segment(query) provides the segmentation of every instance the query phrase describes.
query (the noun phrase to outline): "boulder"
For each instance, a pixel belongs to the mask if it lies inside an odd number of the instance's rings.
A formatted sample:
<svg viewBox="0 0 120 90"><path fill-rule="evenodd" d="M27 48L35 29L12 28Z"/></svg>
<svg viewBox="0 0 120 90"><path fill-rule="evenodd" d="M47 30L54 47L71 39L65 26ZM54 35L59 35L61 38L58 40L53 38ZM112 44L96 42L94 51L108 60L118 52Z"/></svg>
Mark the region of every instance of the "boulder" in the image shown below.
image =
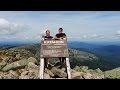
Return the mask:
<svg viewBox="0 0 120 90"><path fill-rule="evenodd" d="M15 57L18 61L20 58L20 54L16 54L16 57Z"/></svg>
<svg viewBox="0 0 120 90"><path fill-rule="evenodd" d="M45 73L44 74L44 79L50 79L51 78L49 74Z"/></svg>
<svg viewBox="0 0 120 90"><path fill-rule="evenodd" d="M66 68L62 68L61 70L65 72L66 70Z"/></svg>
<svg viewBox="0 0 120 90"><path fill-rule="evenodd" d="M28 65L28 69L39 69L39 67L32 62L29 62Z"/></svg>
<svg viewBox="0 0 120 90"><path fill-rule="evenodd" d="M82 74L84 73L76 71L75 70L71 70L71 77L74 79L82 78Z"/></svg>
<svg viewBox="0 0 120 90"><path fill-rule="evenodd" d="M35 58L31 57L26 60L27 59L25 59L13 62L13 63L7 65L1 70L6 71L13 69L17 69L25 66L28 65L29 62L37 63L37 60Z"/></svg>
<svg viewBox="0 0 120 90"><path fill-rule="evenodd" d="M38 63L36 59L33 57L31 57L27 59L29 62L32 62L37 64Z"/></svg>
<svg viewBox="0 0 120 90"><path fill-rule="evenodd" d="M54 66L51 70L54 75L64 78L67 77L67 73L66 73L60 69L59 69L55 67Z"/></svg>
<svg viewBox="0 0 120 90"><path fill-rule="evenodd" d="M83 74L84 79L92 79L92 74L88 73L84 75Z"/></svg>
<svg viewBox="0 0 120 90"><path fill-rule="evenodd" d="M5 79L19 79L19 76L15 71L11 70L7 73L9 74L6 73L5 75L5 72L2 78Z"/></svg>
<svg viewBox="0 0 120 90"><path fill-rule="evenodd" d="M3 79L4 73L2 72L0 72L0 79Z"/></svg>
<svg viewBox="0 0 120 90"><path fill-rule="evenodd" d="M28 74L29 72L30 71L25 71L21 73L21 76L24 76Z"/></svg>
<svg viewBox="0 0 120 90"><path fill-rule="evenodd" d="M20 76L19 79L29 79L31 78L27 75L23 76Z"/></svg>
<svg viewBox="0 0 120 90"><path fill-rule="evenodd" d="M7 65L7 62L3 60L3 61L0 62L0 70L5 66Z"/></svg>
<svg viewBox="0 0 120 90"><path fill-rule="evenodd" d="M54 75L51 71L46 68L45 69L45 73L51 75L49 76L54 77Z"/></svg>
<svg viewBox="0 0 120 90"><path fill-rule="evenodd" d="M39 77L39 70L35 69L31 69L31 71L30 69L28 75L30 79L38 79Z"/></svg>

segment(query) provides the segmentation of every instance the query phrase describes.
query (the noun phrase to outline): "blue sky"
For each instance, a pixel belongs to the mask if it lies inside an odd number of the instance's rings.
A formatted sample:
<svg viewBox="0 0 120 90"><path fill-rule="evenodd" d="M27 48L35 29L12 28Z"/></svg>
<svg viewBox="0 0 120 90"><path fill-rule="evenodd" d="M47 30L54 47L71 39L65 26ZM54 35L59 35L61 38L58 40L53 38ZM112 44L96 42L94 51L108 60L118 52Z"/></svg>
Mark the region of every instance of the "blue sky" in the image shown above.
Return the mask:
<svg viewBox="0 0 120 90"><path fill-rule="evenodd" d="M48 28L51 32L52 37L53 36L57 33L58 33L58 28L61 27L63 28L68 37L68 40L89 41L120 41L120 11L0 11L0 41L23 41L40 41L41 37L41 35L45 34L45 32Z"/></svg>

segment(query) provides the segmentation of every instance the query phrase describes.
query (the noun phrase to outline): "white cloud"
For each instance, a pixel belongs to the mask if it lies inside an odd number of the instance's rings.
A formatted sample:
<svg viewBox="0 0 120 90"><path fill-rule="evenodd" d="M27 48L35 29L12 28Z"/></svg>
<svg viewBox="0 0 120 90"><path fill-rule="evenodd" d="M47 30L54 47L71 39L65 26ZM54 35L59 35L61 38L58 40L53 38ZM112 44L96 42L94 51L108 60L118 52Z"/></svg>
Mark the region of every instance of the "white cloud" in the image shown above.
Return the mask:
<svg viewBox="0 0 120 90"><path fill-rule="evenodd" d="M3 18L0 18L0 35L14 35L20 32L24 32L22 31L27 30L29 29L29 26L25 24L14 23L7 20Z"/></svg>
<svg viewBox="0 0 120 90"><path fill-rule="evenodd" d="M116 32L116 35L120 35L120 30Z"/></svg>
<svg viewBox="0 0 120 90"><path fill-rule="evenodd" d="M104 38L104 36L95 34L94 34L89 37L90 38Z"/></svg>
<svg viewBox="0 0 120 90"><path fill-rule="evenodd" d="M83 35L82 38L88 38L88 36L87 35Z"/></svg>
<svg viewBox="0 0 120 90"><path fill-rule="evenodd" d="M92 34L94 35L91 35L91 37L98 37L100 36L96 34Z"/></svg>
<svg viewBox="0 0 120 90"><path fill-rule="evenodd" d="M115 37L116 39L120 39L120 30L116 31Z"/></svg>
<svg viewBox="0 0 120 90"><path fill-rule="evenodd" d="M53 12L51 11L47 12L36 11L34 12L0 12L0 17L4 17L0 19L0 37L3 36L5 37L9 35L13 35L17 38L30 39L40 39L42 34L44 36L46 29L50 29L51 31L51 35L53 36L59 31L57 30L59 27L63 27L64 31L67 35L69 39L71 39L76 40L74 39L81 40L87 40L87 39L91 40L93 39L102 40L102 38L106 39L107 40L115 39L116 37L120 37L120 25L119 26L120 20L120 11L116 12L111 12L91 11L89 12L85 11L81 11L75 12L73 11L67 12L68 11L62 12L57 11ZM28 27L24 24L22 23L29 23L33 29L26 31ZM19 35L17 34L26 35L23 37L17 36ZM119 30L119 31L114 32L116 31L114 30ZM25 33L23 32L24 30L25 32ZM39 33L38 34L38 35L35 34ZM18 22L19 20L19 24ZM10 38L12 38L11 36ZM11 22L12 21L14 22ZM20 24L21 23L23 24ZM81 35L78 35L79 34Z"/></svg>

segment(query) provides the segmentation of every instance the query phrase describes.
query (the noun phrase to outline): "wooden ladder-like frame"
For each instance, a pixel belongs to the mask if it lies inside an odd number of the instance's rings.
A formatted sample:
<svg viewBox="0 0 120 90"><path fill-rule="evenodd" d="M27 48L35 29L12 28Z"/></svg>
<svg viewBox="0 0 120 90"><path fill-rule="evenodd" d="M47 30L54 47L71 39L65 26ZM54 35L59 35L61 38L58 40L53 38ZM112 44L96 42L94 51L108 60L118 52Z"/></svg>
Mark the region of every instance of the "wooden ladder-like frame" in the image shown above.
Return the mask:
<svg viewBox="0 0 120 90"><path fill-rule="evenodd" d="M39 74L41 75L39 75L40 79L44 79L44 58L40 58L40 70ZM71 72L70 65L69 58L66 58L66 62L67 74L68 75L67 79L71 79Z"/></svg>

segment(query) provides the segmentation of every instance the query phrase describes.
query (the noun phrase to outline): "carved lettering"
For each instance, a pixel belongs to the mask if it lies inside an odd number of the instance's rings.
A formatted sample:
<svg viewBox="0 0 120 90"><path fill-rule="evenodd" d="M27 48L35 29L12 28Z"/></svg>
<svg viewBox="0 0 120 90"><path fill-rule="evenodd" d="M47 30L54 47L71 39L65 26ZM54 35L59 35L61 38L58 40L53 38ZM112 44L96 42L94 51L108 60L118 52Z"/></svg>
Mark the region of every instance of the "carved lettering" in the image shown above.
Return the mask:
<svg viewBox="0 0 120 90"><path fill-rule="evenodd" d="M69 56L68 53L67 43L63 40L45 40L41 43L41 47L40 56L43 57L68 57Z"/></svg>

